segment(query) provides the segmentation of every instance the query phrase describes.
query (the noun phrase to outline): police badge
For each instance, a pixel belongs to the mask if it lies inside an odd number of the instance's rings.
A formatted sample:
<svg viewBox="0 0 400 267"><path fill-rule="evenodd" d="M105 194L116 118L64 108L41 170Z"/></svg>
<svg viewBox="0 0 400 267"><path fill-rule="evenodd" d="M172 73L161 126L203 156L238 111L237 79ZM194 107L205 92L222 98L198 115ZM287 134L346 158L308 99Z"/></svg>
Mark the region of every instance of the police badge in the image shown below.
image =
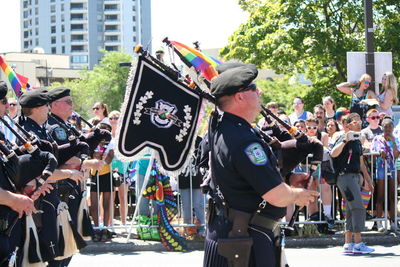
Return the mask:
<svg viewBox="0 0 400 267"><path fill-rule="evenodd" d="M122 111L122 118L118 127L119 135L117 142L117 147L118 151L123 157L131 159L145 147L148 146L156 151L156 157L163 170L170 172L179 172L184 166L186 162L190 157L188 156L193 147L193 143L196 137L196 130L202 101L202 97L197 94L191 89L161 69L143 56L139 56L139 58L133 78L132 84L128 84Z"/></svg>

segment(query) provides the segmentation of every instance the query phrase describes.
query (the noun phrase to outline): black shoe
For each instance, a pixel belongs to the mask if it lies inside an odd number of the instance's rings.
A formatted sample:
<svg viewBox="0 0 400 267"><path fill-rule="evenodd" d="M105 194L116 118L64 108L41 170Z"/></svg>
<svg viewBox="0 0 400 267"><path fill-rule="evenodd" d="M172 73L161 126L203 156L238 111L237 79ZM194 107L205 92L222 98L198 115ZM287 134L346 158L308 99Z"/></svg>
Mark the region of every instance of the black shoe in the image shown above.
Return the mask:
<svg viewBox="0 0 400 267"><path fill-rule="evenodd" d="M377 224L375 221L371 229L373 231L378 231Z"/></svg>

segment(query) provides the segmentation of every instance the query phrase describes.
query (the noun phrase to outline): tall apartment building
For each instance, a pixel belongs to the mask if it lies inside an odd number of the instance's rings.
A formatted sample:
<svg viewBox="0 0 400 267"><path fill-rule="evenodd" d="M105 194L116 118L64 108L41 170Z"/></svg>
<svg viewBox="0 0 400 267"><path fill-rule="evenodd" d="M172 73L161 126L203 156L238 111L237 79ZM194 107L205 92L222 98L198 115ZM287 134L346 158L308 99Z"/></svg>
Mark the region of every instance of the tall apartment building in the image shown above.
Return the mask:
<svg viewBox="0 0 400 267"><path fill-rule="evenodd" d="M92 69L102 58L101 48L108 51L122 51L133 54L133 47L139 43L145 45L151 42L151 0L21 0L21 29L22 33L21 48L22 52L32 52L35 47L42 47L45 53L54 54L66 54L71 56L71 67L76 69L85 68Z"/></svg>

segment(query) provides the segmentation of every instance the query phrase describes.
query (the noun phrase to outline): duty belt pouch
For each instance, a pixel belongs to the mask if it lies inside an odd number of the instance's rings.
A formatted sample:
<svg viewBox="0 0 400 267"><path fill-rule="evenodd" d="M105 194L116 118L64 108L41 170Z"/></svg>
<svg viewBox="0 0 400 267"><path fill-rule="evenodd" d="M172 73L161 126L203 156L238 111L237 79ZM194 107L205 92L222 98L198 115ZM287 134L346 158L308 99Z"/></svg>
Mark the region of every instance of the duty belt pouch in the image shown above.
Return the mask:
<svg viewBox="0 0 400 267"><path fill-rule="evenodd" d="M210 224L214 221L215 215L216 215L215 204L212 198L211 197L208 201L208 206L207 219L207 223Z"/></svg>
<svg viewBox="0 0 400 267"><path fill-rule="evenodd" d="M232 209L229 209L229 220L232 224L232 229L229 233L227 238L222 238L218 239L217 243L217 248L218 254L226 258L230 267L237 267L248 266L252 247L253 243L253 239L249 237L248 230L249 221L252 215L252 214Z"/></svg>

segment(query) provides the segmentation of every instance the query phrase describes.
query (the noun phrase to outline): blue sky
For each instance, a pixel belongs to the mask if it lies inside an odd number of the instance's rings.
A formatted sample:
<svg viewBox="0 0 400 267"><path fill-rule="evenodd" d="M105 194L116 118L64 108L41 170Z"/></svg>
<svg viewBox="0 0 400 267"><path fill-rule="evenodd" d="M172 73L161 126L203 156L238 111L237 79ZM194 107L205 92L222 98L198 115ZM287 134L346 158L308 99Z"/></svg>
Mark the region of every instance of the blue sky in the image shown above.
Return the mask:
<svg viewBox="0 0 400 267"><path fill-rule="evenodd" d="M156 49L161 46L161 40L165 37L190 45L194 41L200 41L202 48L219 48L225 45L228 37L233 33L238 26L246 20L247 16L239 7L236 0L152 0L152 5L153 47ZM16 0L10 1L0 0L0 52L16 52L20 51L20 1Z"/></svg>

